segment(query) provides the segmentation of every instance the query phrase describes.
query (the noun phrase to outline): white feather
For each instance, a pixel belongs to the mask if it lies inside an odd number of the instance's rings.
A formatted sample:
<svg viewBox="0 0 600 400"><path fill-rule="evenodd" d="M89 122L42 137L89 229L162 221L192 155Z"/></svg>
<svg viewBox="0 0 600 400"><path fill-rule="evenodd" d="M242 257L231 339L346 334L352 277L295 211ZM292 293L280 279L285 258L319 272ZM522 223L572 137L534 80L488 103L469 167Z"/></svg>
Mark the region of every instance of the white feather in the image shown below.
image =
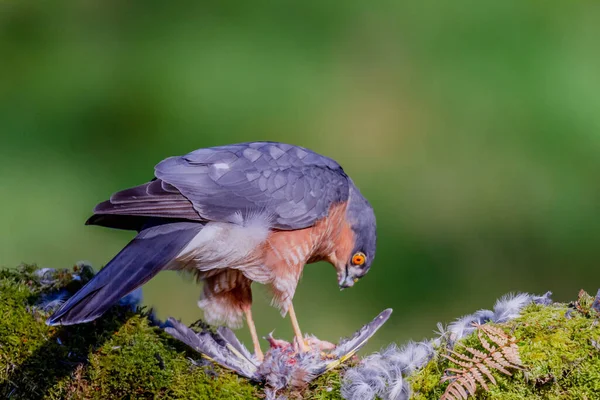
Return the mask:
<svg viewBox="0 0 600 400"><path fill-rule="evenodd" d="M249 263L249 257L256 248L266 240L270 232L268 218L257 215L242 220L241 214L236 214L232 219L241 223L219 222L209 222L190 242L175 259L193 259L198 269L203 271L218 268L225 268L235 265L243 267Z"/></svg>
<svg viewBox="0 0 600 400"><path fill-rule="evenodd" d="M214 166L217 170L229 170L231 166L226 163L215 163Z"/></svg>
<svg viewBox="0 0 600 400"><path fill-rule="evenodd" d="M504 322L508 320L516 318L518 316L521 309L532 301L532 296L525 293L514 294L510 293L503 296L498 300L496 302L494 306L494 316L493 320L497 323Z"/></svg>

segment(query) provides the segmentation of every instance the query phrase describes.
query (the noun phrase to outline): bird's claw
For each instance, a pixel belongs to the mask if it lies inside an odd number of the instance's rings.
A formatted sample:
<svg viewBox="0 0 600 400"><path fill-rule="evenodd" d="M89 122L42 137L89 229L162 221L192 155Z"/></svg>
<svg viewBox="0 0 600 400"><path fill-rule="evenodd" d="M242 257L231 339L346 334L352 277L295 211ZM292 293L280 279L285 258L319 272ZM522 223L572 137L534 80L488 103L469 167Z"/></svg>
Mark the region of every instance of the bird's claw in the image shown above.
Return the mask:
<svg viewBox="0 0 600 400"><path fill-rule="evenodd" d="M261 350L261 352L255 352L254 356L256 360L260 363L262 363L264 360L264 355Z"/></svg>
<svg viewBox="0 0 600 400"><path fill-rule="evenodd" d="M329 353L336 348L336 345L330 342L321 340L311 335L307 335L301 342L296 338L294 338L293 345L294 350L294 354L300 353L304 353L316 351L320 353L322 359L332 359L336 356ZM273 343L287 343L287 342L270 338ZM279 345L274 347L284 347Z"/></svg>
<svg viewBox="0 0 600 400"><path fill-rule="evenodd" d="M300 347L300 352L306 353L311 351L311 348L304 342Z"/></svg>
<svg viewBox="0 0 600 400"><path fill-rule="evenodd" d="M322 340L319 339L314 336L309 335L305 338L305 342L311 350L318 350L322 352L325 351L331 351L335 349L336 345L330 342Z"/></svg>
<svg viewBox="0 0 600 400"><path fill-rule="evenodd" d="M307 339L299 340L295 337L293 341L293 347L297 353L303 353L310 352L311 348Z"/></svg>

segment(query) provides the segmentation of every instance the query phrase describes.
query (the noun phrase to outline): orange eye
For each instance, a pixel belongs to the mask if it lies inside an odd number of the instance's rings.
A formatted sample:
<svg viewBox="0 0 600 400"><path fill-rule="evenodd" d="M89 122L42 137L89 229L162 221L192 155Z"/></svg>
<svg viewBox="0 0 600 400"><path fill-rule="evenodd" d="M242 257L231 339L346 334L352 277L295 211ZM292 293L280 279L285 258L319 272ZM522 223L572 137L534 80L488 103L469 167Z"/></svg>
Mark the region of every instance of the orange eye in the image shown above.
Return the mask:
<svg viewBox="0 0 600 400"><path fill-rule="evenodd" d="M352 259L352 263L355 265L362 265L364 264L366 260L366 255L361 252L355 253Z"/></svg>

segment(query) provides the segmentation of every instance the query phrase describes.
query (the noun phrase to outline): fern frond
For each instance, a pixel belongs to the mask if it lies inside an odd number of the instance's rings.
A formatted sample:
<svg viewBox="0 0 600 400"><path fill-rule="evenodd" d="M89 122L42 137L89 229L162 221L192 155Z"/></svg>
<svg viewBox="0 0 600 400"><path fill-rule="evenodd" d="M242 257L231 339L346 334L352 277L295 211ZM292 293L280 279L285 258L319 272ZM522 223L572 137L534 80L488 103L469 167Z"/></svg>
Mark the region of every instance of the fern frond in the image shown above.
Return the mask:
<svg viewBox="0 0 600 400"><path fill-rule="evenodd" d="M471 353L477 358L483 359L486 355L487 354L482 351L478 350L471 347L467 347L464 349L468 351Z"/></svg>
<svg viewBox="0 0 600 400"><path fill-rule="evenodd" d="M446 355L442 354L442 356L446 358L450 361L457 365L467 369L472 367L473 363L471 362L466 362L458 360L457 360L451 356Z"/></svg>
<svg viewBox="0 0 600 400"><path fill-rule="evenodd" d="M479 369L475 369L472 374L475 379L479 382L486 392L487 391L489 390L487 383L483 377L482 373L485 374L492 383L495 384L495 380L488 369L484 366L480 366Z"/></svg>
<svg viewBox="0 0 600 400"><path fill-rule="evenodd" d="M477 325L473 325L481 331L485 333L494 343L503 348L508 342L516 342L515 338L508 335L500 328L486 324L484 325L475 324Z"/></svg>
<svg viewBox="0 0 600 400"><path fill-rule="evenodd" d="M478 332L478 337L480 341L481 344L488 353L494 352L496 349L496 347L492 345L484 338L483 333L480 329Z"/></svg>
<svg viewBox="0 0 600 400"><path fill-rule="evenodd" d="M522 362L520 358L518 347L517 345L513 343L508 347L506 347L502 349L502 353L507 360L512 364L516 366L521 366Z"/></svg>
<svg viewBox="0 0 600 400"><path fill-rule="evenodd" d="M466 389L467 389L469 393L473 393L476 391L477 385L476 381L474 377L474 376L467 374L468 375L464 375L464 385Z"/></svg>
<svg viewBox="0 0 600 400"><path fill-rule="evenodd" d="M454 363L461 366L468 368L476 361L472 358L466 355L461 354L449 349L448 348L448 352L455 356L460 360L462 360L463 361L459 361L451 356L444 354L441 355Z"/></svg>
<svg viewBox="0 0 600 400"><path fill-rule="evenodd" d="M494 360L490 358L486 358L484 361L486 365L490 367L493 370L497 370L509 376L513 375L509 372L509 371L504 368L503 364ZM495 356L499 353L494 353Z"/></svg>
<svg viewBox="0 0 600 400"><path fill-rule="evenodd" d="M523 369L516 343L516 338L505 333L502 329L486 324L472 324L477 330L477 335L483 350L468 347L464 348L470 354L462 354L448 348L448 354L441 355L461 368L446 368L446 375L442 377L440 382L450 382L440 400L465 400L476 393L478 382L485 391L489 391L488 382L494 385L498 384L491 371L497 371L508 376L513 376L509 369Z"/></svg>

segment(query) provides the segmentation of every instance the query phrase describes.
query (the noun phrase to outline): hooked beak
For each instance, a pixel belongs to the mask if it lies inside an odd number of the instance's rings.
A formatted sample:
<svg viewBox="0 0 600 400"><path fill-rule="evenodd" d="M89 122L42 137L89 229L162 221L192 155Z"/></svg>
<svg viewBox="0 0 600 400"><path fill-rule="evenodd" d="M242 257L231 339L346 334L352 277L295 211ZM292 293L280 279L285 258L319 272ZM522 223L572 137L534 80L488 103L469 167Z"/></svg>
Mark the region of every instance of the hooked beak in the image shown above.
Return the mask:
<svg viewBox="0 0 600 400"><path fill-rule="evenodd" d="M340 288L340 290L351 287L358 281L358 278L355 278L351 276L348 272L348 267L346 266L344 270L338 277L338 284Z"/></svg>

